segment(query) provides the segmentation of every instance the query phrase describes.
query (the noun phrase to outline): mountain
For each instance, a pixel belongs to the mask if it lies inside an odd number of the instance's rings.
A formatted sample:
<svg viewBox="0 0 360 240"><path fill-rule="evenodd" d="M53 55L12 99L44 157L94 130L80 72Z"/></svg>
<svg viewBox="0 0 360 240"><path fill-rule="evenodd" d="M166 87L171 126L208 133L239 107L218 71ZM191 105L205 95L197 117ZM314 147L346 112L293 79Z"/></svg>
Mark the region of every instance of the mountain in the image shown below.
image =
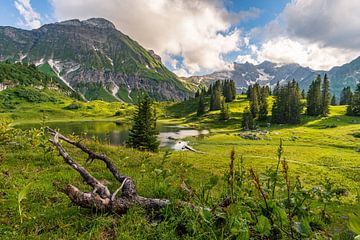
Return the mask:
<svg viewBox="0 0 360 240"><path fill-rule="evenodd" d="M301 88L307 90L311 82L316 78L317 74L321 74L322 76L327 73L331 83L331 93L339 96L343 87L350 86L354 90L358 81L360 80L360 57L347 64L337 67L335 67L328 71L317 71L307 67L303 67L298 64L278 64L267 61L257 65L246 62L247 63L234 63L232 70L227 70L215 72L214 73L202 76L193 76L186 79L197 85L203 84L208 85L217 80L231 79L235 81L239 92L246 90L248 86L257 82L261 85L267 85L274 86L278 82L284 84L293 79L297 80Z"/></svg>
<svg viewBox="0 0 360 240"><path fill-rule="evenodd" d="M118 101L133 101L141 91L145 91L152 97L158 100L181 100L191 95L190 84L181 80L163 65L160 57L153 52L145 49L136 42L116 29L112 22L99 18L93 18L84 21L76 20L71 20L42 26L41 28L29 31L10 27L0 27L0 60L18 61L32 63L40 68L52 70L67 86L80 94L87 100L99 99Z"/></svg>

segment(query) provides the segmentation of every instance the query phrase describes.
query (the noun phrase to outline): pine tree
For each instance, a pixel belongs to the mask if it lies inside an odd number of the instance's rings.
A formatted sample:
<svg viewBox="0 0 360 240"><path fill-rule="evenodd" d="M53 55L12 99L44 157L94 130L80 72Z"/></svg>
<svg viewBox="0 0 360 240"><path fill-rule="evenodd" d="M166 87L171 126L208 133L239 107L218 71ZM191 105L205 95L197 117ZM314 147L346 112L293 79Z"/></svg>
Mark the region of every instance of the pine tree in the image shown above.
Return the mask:
<svg viewBox="0 0 360 240"><path fill-rule="evenodd" d="M216 81L214 85L211 87L212 91L211 90L210 107L210 111L220 110L221 108L221 83L220 81Z"/></svg>
<svg viewBox="0 0 360 240"><path fill-rule="evenodd" d="M200 116L204 114L205 112L205 107L206 109L205 102L205 92L203 91L201 91L199 95L199 98L197 112L197 116Z"/></svg>
<svg viewBox="0 0 360 240"><path fill-rule="evenodd" d="M250 98L250 110L252 114L254 119L256 119L258 116L260 109L260 102L259 97L260 99L260 93L259 86L260 85L256 84L252 87Z"/></svg>
<svg viewBox="0 0 360 240"><path fill-rule="evenodd" d="M336 106L337 104L336 98L335 94L334 94L331 99L331 104L332 106Z"/></svg>
<svg viewBox="0 0 360 240"><path fill-rule="evenodd" d="M304 88L301 93L301 97L302 99L306 99L306 94Z"/></svg>
<svg viewBox="0 0 360 240"><path fill-rule="evenodd" d="M226 105L225 102L224 97L221 102L221 109L220 116L220 120L226 120L230 119L229 107L227 103Z"/></svg>
<svg viewBox="0 0 360 240"><path fill-rule="evenodd" d="M129 137L127 141L127 146L138 149L144 151L150 151L157 152L159 147L159 142L157 138L158 132L156 129L156 114L154 106L153 108L153 103L151 99L146 95L142 95L144 96L140 96L137 105L136 110L133 116L133 124L131 129L129 133Z"/></svg>
<svg viewBox="0 0 360 240"><path fill-rule="evenodd" d="M273 96L277 96L279 92L280 88L280 85L279 80L273 90Z"/></svg>
<svg viewBox="0 0 360 240"><path fill-rule="evenodd" d="M259 120L266 120L268 112L268 107L267 98L269 94L269 88L267 87L262 87L260 93L261 91L260 97L259 116Z"/></svg>
<svg viewBox="0 0 360 240"><path fill-rule="evenodd" d="M246 107L243 114L242 123L242 128L245 130L251 130L255 129L255 122L253 116L248 107Z"/></svg>
<svg viewBox="0 0 360 240"><path fill-rule="evenodd" d="M232 100L235 100L236 98L236 86L234 81L232 79L230 82L230 90L232 94Z"/></svg>
<svg viewBox="0 0 360 240"><path fill-rule="evenodd" d="M329 113L330 95L329 90L330 86L330 83L327 77L327 73L326 75L325 73L322 86L322 90L321 107L321 115L323 116L327 116Z"/></svg>
<svg viewBox="0 0 360 240"><path fill-rule="evenodd" d="M340 105L347 105L351 104L352 100L353 94L350 87L344 87L341 93L340 98Z"/></svg>
<svg viewBox="0 0 360 240"><path fill-rule="evenodd" d="M299 87L295 80L290 82L285 86L281 86L278 91L272 110L272 123L288 123L295 124L300 122L300 118L303 107L301 103L301 96Z"/></svg>
<svg viewBox="0 0 360 240"><path fill-rule="evenodd" d="M321 114L322 114L322 106L321 87L321 78L319 74L316 79L316 80L313 81L310 86L307 95L307 114L311 116L317 116Z"/></svg>
<svg viewBox="0 0 360 240"><path fill-rule="evenodd" d="M347 115L356 116L360 116L360 83L359 83L353 95L351 103L348 107L347 110Z"/></svg>

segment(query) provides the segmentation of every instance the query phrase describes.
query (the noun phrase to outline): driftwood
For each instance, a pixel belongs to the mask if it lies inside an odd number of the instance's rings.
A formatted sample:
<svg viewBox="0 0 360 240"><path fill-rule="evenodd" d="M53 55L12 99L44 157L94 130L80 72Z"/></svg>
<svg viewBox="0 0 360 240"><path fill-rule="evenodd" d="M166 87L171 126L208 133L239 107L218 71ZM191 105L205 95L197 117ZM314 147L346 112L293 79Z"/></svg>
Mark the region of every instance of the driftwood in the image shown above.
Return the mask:
<svg viewBox="0 0 360 240"><path fill-rule="evenodd" d="M99 154L94 152L79 142L74 141L64 136L58 132L48 127L46 131L54 137L49 140L56 148L67 164L69 165L80 174L86 183L94 189L90 192L83 192L74 186L69 184L64 187L63 191L71 200L75 204L85 208L95 209L105 212L111 212L119 214L124 214L130 208L136 205L141 206L148 210L161 208L169 205L170 201L166 199L147 198L137 195L136 186L134 182L130 177L122 175L117 169L110 158L103 154ZM59 140L62 140L80 149L88 155L87 163L96 160L104 162L107 168L119 183L119 187L115 192L111 193L105 184L94 177L83 167L72 159L70 155L65 150ZM197 210L206 210L211 212L215 210L215 209L200 207L187 202L180 201L176 202L181 206L191 208ZM221 203L219 206L222 207Z"/></svg>
<svg viewBox="0 0 360 240"><path fill-rule="evenodd" d="M69 165L80 174L86 183L94 189L90 192L83 192L71 184L66 185L63 190L64 192L71 200L75 204L85 208L94 208L101 211L108 212L113 212L119 214L124 214L127 210L133 206L138 205L148 209L158 209L170 204L170 201L165 199L147 198L138 195L136 189L135 183L130 177L122 175L117 169L110 158L103 154L99 154L94 152L79 142L73 141L69 139L53 129L47 128L47 132L51 134L54 137L50 141L57 149L67 164ZM80 149L88 155L88 161L99 160L105 163L108 170L112 173L114 177L119 183L119 187L115 192L111 193L106 185L105 185L94 177L83 167L72 159L62 146L59 140L62 140Z"/></svg>

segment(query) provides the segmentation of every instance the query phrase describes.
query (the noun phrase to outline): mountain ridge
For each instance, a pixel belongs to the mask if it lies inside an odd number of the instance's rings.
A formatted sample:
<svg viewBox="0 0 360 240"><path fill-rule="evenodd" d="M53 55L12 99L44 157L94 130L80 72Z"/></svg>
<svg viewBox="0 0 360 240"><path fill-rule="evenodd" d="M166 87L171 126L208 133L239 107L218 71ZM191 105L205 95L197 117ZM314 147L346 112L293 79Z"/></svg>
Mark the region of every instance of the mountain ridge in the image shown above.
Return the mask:
<svg viewBox="0 0 360 240"><path fill-rule="evenodd" d="M349 86L354 90L358 81L360 80L360 56L350 62L340 66L336 66L327 71L310 69L310 67L304 67L297 63L281 64L265 61L256 65L248 62L244 63L239 63L233 62L233 70L223 70L201 76L192 76L184 79L198 85L204 84L208 85L217 80L221 80L230 79L235 81L239 93L246 90L248 86L257 82L261 85L266 85L275 86L277 82L284 84L294 79L298 81L301 88L307 90L311 82L315 79L318 74L322 75L327 74L330 80L332 93L339 97L342 88Z"/></svg>
<svg viewBox="0 0 360 240"><path fill-rule="evenodd" d="M8 60L32 63L38 66L49 65L64 83L90 100L95 100L91 94L94 86L100 87L99 91L104 91L118 100L124 101L129 100L135 101L135 99L140 92L144 91L157 100L181 100L191 95L191 85L181 80L163 65L160 57L156 55L154 51L145 49L138 43L115 28L114 24L103 18L91 18L83 21L75 19L44 25L38 29L28 31L11 27L0 27L0 60Z"/></svg>

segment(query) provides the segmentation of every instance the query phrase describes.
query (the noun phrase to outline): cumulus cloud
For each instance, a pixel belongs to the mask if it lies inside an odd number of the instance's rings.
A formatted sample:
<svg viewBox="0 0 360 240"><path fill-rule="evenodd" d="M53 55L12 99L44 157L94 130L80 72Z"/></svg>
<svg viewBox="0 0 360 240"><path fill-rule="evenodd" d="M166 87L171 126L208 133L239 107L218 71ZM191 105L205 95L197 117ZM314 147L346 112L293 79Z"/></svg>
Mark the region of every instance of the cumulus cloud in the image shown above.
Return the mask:
<svg viewBox="0 0 360 240"><path fill-rule="evenodd" d="M253 29L250 34L251 38L259 41L258 47L253 47L254 45L249 44L251 54L238 56L238 61L248 61L259 62L266 60L282 63L296 63L316 69L323 70L327 70L334 66L342 65L352 60L360 55L360 14L360 5L358 0L293 0L288 4L280 15L275 19L262 28Z"/></svg>
<svg viewBox="0 0 360 240"><path fill-rule="evenodd" d="M41 25L41 18L40 14L33 10L32 6L31 5L30 0L17 0L15 1L14 2L15 6L21 16L22 16L23 20L21 20L20 24L26 27L28 27L34 29L39 28Z"/></svg>
<svg viewBox="0 0 360 240"><path fill-rule="evenodd" d="M61 20L76 18L84 19L92 17L103 17L113 21L117 28L142 44L146 48L155 50L163 59L172 61L172 56L181 56L182 62L174 65L173 62L168 62L168 66L174 66L173 70L180 74L193 74L204 71L210 71L222 69L226 64L223 56L230 52L238 50L240 38L240 30L233 28L233 23L247 19L256 17L259 13L257 9L252 9L246 12L232 13L228 12L224 6L222 0L109 0L105 1L101 0L74 0L70 1L56 0L51 0L56 17Z"/></svg>

